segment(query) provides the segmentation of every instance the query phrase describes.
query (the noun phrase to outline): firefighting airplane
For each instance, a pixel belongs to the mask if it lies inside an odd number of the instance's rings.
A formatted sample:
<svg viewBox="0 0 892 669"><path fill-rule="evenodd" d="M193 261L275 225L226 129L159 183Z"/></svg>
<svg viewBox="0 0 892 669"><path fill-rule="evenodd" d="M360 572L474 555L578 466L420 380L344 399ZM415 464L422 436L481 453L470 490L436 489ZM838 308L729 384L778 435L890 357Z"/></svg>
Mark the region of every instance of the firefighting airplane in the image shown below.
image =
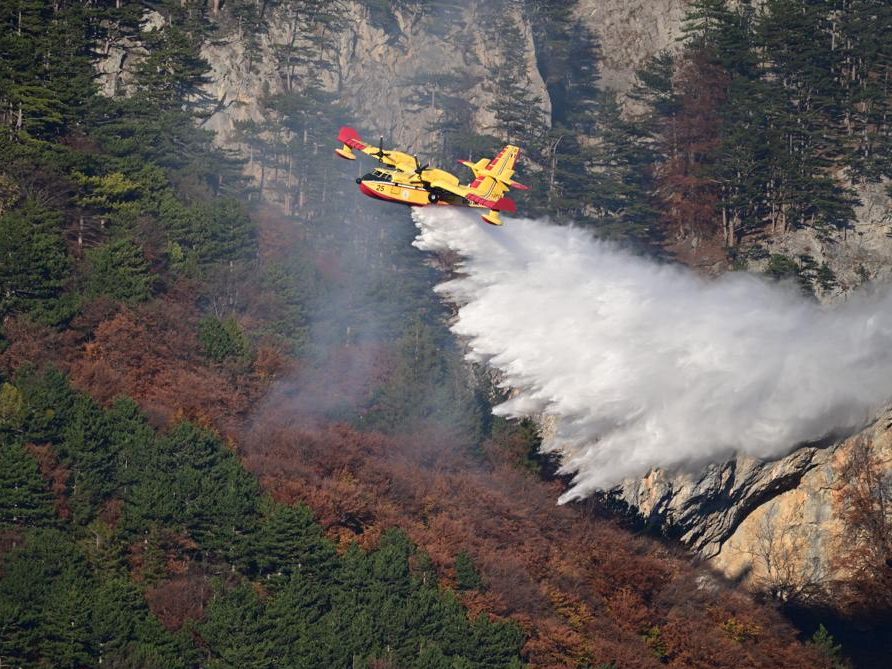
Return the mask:
<svg viewBox="0 0 892 669"><path fill-rule="evenodd" d="M458 161L473 170L474 179L469 185L462 185L457 177L447 171L420 164L416 156L393 150L383 150L383 137L377 148L364 143L356 130L345 126L340 129L338 139L344 146L335 150L341 158L356 160L353 148L376 158L379 162L394 169L377 168L356 180L362 192L368 196L414 206L425 206L430 204L466 206L489 209L482 217L485 222L494 225L502 225L499 211L516 212L516 203L504 195L511 188L527 191L528 187L512 180L515 164L520 152L519 146L507 145L492 160L482 159L475 163Z"/></svg>

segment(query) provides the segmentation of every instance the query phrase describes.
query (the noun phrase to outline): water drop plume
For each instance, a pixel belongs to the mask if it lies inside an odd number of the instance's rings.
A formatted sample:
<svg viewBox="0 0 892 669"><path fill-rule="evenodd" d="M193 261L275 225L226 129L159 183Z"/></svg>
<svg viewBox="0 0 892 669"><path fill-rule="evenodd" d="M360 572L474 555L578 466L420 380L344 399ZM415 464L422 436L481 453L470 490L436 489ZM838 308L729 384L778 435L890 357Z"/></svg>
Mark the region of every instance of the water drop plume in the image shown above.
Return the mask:
<svg viewBox="0 0 892 669"><path fill-rule="evenodd" d="M540 220L512 219L502 228L490 227L468 210L430 207L412 212L420 232L414 243L422 251L452 251L460 255L459 277L437 286L438 293L461 306L451 329L468 342L471 358L500 370L504 385L513 389L513 397L494 409L499 416L546 416L553 425L541 448L561 456L561 471L574 477L561 502L581 498L657 467L690 470L740 453L767 459L783 456L798 444L862 427L892 396L892 294L888 289L862 293L831 309L802 296L794 286L773 284L749 273L731 273L710 281L680 266L656 263L595 239L584 230L552 225Z"/></svg>

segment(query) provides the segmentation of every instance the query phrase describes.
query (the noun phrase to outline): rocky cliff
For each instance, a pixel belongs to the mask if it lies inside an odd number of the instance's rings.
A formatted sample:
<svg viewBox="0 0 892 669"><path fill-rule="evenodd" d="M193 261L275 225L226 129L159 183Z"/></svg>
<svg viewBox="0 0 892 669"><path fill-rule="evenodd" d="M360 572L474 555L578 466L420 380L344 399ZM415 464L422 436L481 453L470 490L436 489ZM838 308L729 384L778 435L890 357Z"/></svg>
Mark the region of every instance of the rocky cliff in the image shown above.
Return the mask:
<svg viewBox="0 0 892 669"><path fill-rule="evenodd" d="M436 96L447 72L450 86L460 85L473 112L473 124L482 131L495 126L491 107L504 59L489 18L494 14L490 3L474 1L466 3L462 11L447 15L395 8L381 16L358 2L351 2L328 55L332 68L320 73L324 88L339 94L340 101L348 105L368 132L382 134L387 141L421 154L432 149L433 140L427 127L442 113ZM221 105L208 124L224 143L232 141L236 122L248 119L261 120L261 98L285 91L286 81L275 55L278 45L287 39L287 20L273 16L269 21L271 28L250 51L237 33L206 47L204 54L213 69L208 91ZM523 39L512 47L513 57L525 61L532 92L543 100L543 112L551 112L546 89L537 68L531 27L521 13L513 19Z"/></svg>
<svg viewBox="0 0 892 669"><path fill-rule="evenodd" d="M633 0L629 2L619 2L615 0L581 0L577 6L577 14L581 22L598 37L601 61L598 66L602 85L622 93L626 93L635 81L635 70L643 66L650 57L663 50L674 50L678 48L682 22L687 2L683 0Z"/></svg>
<svg viewBox="0 0 892 669"><path fill-rule="evenodd" d="M848 438L799 448L786 457L769 463L743 457L718 465L710 465L699 472L671 475L657 470L644 479L626 481L614 494L634 508L650 525L656 525L695 549L721 572L783 598L812 596L845 575L845 565L840 563L842 554L861 539L847 526L846 515L850 509L845 500L861 482L857 476L841 476L857 446L865 447L883 471L892 471L892 411L887 411L861 432Z"/></svg>

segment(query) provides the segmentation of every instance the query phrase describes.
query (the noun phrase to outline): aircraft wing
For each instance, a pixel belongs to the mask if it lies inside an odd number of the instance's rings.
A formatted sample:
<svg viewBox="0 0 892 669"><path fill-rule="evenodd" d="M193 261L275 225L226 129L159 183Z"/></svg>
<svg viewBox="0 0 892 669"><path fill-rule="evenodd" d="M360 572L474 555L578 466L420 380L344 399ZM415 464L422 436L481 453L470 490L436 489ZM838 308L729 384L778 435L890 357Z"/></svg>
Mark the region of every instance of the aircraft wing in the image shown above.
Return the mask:
<svg viewBox="0 0 892 669"><path fill-rule="evenodd" d="M414 157L406 153L394 150L387 150L382 158L376 155L380 148L372 147L373 151L369 154L378 158L383 163L392 166L401 171L409 173L413 173L416 168L416 162Z"/></svg>
<svg viewBox="0 0 892 669"><path fill-rule="evenodd" d="M469 191L468 186L463 186L450 180L436 179L429 182L431 188L436 188L453 193L462 197L466 197Z"/></svg>
<svg viewBox="0 0 892 669"><path fill-rule="evenodd" d="M486 165L485 172L488 176L492 176L499 181L506 182L510 182L514 172L514 167L520 152L519 146L507 145Z"/></svg>
<svg viewBox="0 0 892 669"><path fill-rule="evenodd" d="M377 147L364 142L356 130L346 125L339 130L338 141L342 142L343 147L335 150L339 156L347 159L354 160L355 156L351 150L358 150L377 159L383 164L394 167L398 170L411 173L415 170L416 166L415 158L407 153L394 150L384 150L382 145Z"/></svg>

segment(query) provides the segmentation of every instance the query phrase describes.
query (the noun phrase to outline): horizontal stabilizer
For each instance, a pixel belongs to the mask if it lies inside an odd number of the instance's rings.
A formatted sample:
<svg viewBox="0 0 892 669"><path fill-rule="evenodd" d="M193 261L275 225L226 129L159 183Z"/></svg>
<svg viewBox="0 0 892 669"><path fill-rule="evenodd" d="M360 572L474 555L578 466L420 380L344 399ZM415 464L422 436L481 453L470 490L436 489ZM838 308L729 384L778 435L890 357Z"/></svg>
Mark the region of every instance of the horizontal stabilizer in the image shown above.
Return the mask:
<svg viewBox="0 0 892 669"><path fill-rule="evenodd" d="M476 178L482 174L486 169L489 162L486 158L478 160L476 163L466 160L459 160L458 162L462 164L471 169L475 177Z"/></svg>
<svg viewBox="0 0 892 669"><path fill-rule="evenodd" d="M521 152L520 148L512 145L506 145L492 160L482 159L474 163L459 159L460 163L470 168L474 174L475 180L468 186L478 194L485 197L497 197L498 193L493 192L492 184L497 184L497 188L502 189L500 193L513 187L519 190L529 190L528 186L512 180L514 172L514 166Z"/></svg>
<svg viewBox="0 0 892 669"><path fill-rule="evenodd" d="M345 144L343 148L335 149L336 154L341 157L350 160L355 160L356 158L355 154L351 151L350 147Z"/></svg>

